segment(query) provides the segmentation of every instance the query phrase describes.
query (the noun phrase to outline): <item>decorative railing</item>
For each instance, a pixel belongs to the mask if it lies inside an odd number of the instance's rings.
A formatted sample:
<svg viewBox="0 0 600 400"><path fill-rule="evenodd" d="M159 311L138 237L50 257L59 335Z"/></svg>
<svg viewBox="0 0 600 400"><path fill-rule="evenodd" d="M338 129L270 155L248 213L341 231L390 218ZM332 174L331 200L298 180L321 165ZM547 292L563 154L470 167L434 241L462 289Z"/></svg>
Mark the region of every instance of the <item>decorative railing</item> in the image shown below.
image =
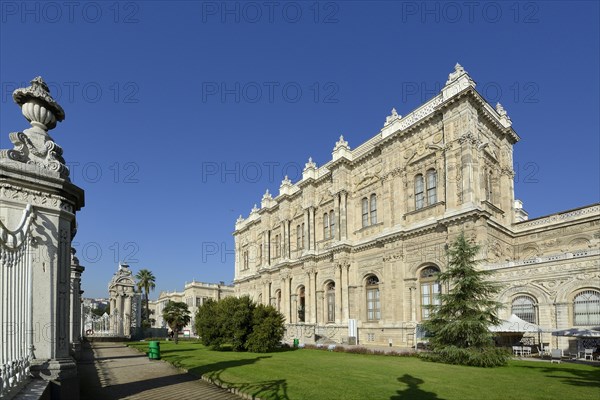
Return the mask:
<svg viewBox="0 0 600 400"><path fill-rule="evenodd" d="M535 219L518 223L514 226L518 229L516 230L521 230L556 223L573 220L582 217L599 213L600 211L600 205L596 204L591 206L555 214L545 217Z"/></svg>
<svg viewBox="0 0 600 400"><path fill-rule="evenodd" d="M0 397L6 396L11 392L16 391L28 378L31 361L34 357L32 309L33 296L32 261L32 241L30 228L35 215L31 205L27 205L17 230L9 231L1 222L0 227L0 328Z"/></svg>

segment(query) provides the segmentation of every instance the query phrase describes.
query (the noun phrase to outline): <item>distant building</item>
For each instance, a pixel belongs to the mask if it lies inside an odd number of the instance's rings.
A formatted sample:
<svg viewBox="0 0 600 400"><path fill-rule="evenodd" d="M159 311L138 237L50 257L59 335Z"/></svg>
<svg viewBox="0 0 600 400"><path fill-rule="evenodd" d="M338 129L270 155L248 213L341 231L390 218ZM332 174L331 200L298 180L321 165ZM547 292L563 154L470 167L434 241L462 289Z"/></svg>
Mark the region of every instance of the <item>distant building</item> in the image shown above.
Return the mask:
<svg viewBox="0 0 600 400"><path fill-rule="evenodd" d="M195 314L199 306L209 299L218 300L235 294L233 286L226 285L222 282L218 284L198 282L195 280L189 283L185 283L184 290L180 292L161 292L157 300L148 302L151 315L150 318L155 320L152 327L161 328L168 328L167 324L162 317L162 310L169 301L180 302L186 302L191 313L192 319L189 325L184 328L184 331L188 330L191 334L195 334L194 322Z"/></svg>
<svg viewBox="0 0 600 400"><path fill-rule="evenodd" d="M83 301L83 306L87 309L92 310L100 308L101 309L108 307L109 303L109 299L107 298L84 298Z"/></svg>
<svg viewBox="0 0 600 400"><path fill-rule="evenodd" d="M240 216L235 225L235 286L237 295L250 295L254 301L275 306L286 317L288 338L297 338L309 342L316 340L399 346L414 346L418 324L429 317L430 305L439 304L439 294L447 290L438 283L437 275L448 268L446 249L461 232L481 247L478 258L480 268L492 271L491 279L504 284L497 299L505 305L499 316L506 319L512 314L547 329L600 326L600 204L594 204L530 220L514 193L513 147L520 139L502 105L491 106L475 89L475 82L458 63L440 93L409 114L401 117L394 108L376 135L352 149L342 136L335 145L331 160L319 167L309 158L300 181L293 183L285 177L276 196L266 193L246 218ZM529 343L552 342L553 346L575 349L575 341L543 334L529 338ZM598 190L596 182L590 184L589 190Z"/></svg>

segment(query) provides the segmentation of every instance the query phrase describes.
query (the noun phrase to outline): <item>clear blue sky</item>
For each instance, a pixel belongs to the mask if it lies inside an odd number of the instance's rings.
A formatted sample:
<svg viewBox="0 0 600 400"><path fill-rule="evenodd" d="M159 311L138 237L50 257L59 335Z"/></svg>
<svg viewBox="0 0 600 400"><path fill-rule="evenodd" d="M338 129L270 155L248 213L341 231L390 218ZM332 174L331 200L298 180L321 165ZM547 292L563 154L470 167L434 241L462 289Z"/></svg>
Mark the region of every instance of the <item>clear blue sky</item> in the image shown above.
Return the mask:
<svg viewBox="0 0 600 400"><path fill-rule="evenodd" d="M127 260L135 271L148 267L157 277L156 297L161 290L181 290L185 281L233 281L233 228L238 214L246 216L267 188L275 194L285 173L295 182L309 155L320 165L329 160L336 138L343 133L352 148L376 134L393 106L402 116L436 94L457 61L466 68L490 102L501 101L522 140L515 147L516 197L522 199L531 218L599 201L599 79L599 2L478 2L469 9L468 2L368 2L364 1L312 2L163 2L159 1L29 2L0 1L0 148L9 148L8 133L28 127L10 93L37 75L43 76L66 111L66 120L51 132L72 167L73 181L86 190L86 206L78 215L79 230L75 239L82 264L86 267L83 279L84 297L106 296L106 287L121 258Z"/></svg>

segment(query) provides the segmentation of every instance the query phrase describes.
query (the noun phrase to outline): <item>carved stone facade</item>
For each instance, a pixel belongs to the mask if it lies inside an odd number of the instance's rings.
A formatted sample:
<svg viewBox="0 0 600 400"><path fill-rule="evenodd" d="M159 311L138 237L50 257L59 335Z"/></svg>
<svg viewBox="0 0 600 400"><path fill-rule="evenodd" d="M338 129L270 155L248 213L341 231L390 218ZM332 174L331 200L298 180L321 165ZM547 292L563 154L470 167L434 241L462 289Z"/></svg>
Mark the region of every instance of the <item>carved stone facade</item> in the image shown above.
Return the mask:
<svg viewBox="0 0 600 400"><path fill-rule="evenodd" d="M493 278L507 285L498 298L507 306L500 315L507 318L513 312L522 312L514 303L524 296L532 301L533 319L547 329L565 328L582 323L574 319L574 300L579 294L591 293L593 306L596 293L600 296L600 204L593 205L529 221L520 201L514 199L513 145L519 140L505 109L499 104L492 108L475 89L475 83L461 66L457 65L440 94L404 117L392 110L379 134L352 150L342 136L335 145L331 161L319 167L310 158L298 183L283 180L277 197L265 192L260 207L254 207L247 218L239 217L235 225L235 286L237 295L249 294L254 300L275 305L286 316L289 338L298 337L308 342L318 339L342 342L356 335L359 343L400 346L415 345L415 327L427 316L423 303L434 300L439 286L435 280L435 272L447 269L446 247L464 230L466 236L482 246L478 259L480 267L494 271ZM539 340L566 347L569 341L544 334ZM351 330L355 320L357 331Z"/></svg>

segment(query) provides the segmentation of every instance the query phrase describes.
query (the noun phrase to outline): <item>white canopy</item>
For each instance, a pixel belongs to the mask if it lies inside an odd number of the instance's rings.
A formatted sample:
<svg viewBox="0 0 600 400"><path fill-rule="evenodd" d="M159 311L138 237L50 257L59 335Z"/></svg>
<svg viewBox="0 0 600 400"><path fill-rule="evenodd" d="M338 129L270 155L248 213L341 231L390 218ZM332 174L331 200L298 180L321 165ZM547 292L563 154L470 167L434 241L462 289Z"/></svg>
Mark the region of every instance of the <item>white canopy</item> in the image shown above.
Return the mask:
<svg viewBox="0 0 600 400"><path fill-rule="evenodd" d="M600 331L592 329L577 328L573 327L573 328L566 329L553 331L552 334L554 336L566 336L584 338L600 338Z"/></svg>
<svg viewBox="0 0 600 400"><path fill-rule="evenodd" d="M523 320L514 314L512 314L508 320L504 320L498 325L494 326L490 326L489 330L492 332L510 332L523 333L542 332L546 330L537 325Z"/></svg>

